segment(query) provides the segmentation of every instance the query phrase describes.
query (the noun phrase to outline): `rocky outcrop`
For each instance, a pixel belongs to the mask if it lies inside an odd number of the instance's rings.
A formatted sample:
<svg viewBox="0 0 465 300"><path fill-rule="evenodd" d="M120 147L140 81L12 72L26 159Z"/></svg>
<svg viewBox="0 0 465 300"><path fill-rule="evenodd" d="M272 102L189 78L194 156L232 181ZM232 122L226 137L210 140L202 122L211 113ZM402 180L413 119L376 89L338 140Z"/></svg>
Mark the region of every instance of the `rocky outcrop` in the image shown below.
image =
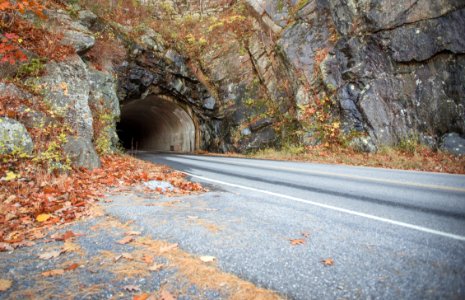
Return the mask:
<svg viewBox="0 0 465 300"><path fill-rule="evenodd" d="M345 132L357 131L367 132L372 141L379 145L394 145L405 139L417 137L421 140L434 140L437 148L441 136L449 132L455 132L462 136L465 132L464 110L465 98L463 85L465 68L465 38L461 31L465 28L465 2L456 0L416 1L365 1L319 0L299 1L293 5L283 1L264 1L248 0L249 4L257 13L259 17L277 36L277 44L285 54L284 58L298 72L302 72L310 89L323 91L336 99L339 106L339 114ZM313 100L311 95L298 100L301 104ZM315 56L320 50L328 54L323 58Z"/></svg>
<svg viewBox="0 0 465 300"><path fill-rule="evenodd" d="M13 154L20 156L25 154L28 155L32 154L33 148L34 146L31 138L23 124L11 119L0 117L0 155L4 155Z"/></svg>
<svg viewBox="0 0 465 300"><path fill-rule="evenodd" d="M1 153L10 153L15 149L20 149L28 154L32 153L32 141L25 128L33 130L37 128L59 131L59 139L49 151L59 151L58 147L62 147L65 162L67 157L74 166L92 169L100 167L100 160L94 145L98 140L94 135L94 124L104 113L106 120L104 131L114 150L118 142L115 125L120 113L119 108L119 101L116 94L116 79L114 74L97 71L86 63L81 56L95 45L95 38L89 29L96 21L96 17L93 13L86 11L79 12L77 19L71 18L67 12L59 10L48 10L46 14L47 31L63 33L62 43L75 49L76 54L68 55L60 60L50 60L44 65L42 75L38 77L24 78L25 86L35 90L36 96L24 91L11 83L0 83L0 89L2 97L21 99L26 102L18 108L22 123L7 119L2 119L2 134L0 141L5 146ZM36 153L43 159L57 160L59 155L53 157ZM41 111L36 111L33 107L41 107ZM27 18L35 20L31 14ZM56 165L63 167L62 163Z"/></svg>

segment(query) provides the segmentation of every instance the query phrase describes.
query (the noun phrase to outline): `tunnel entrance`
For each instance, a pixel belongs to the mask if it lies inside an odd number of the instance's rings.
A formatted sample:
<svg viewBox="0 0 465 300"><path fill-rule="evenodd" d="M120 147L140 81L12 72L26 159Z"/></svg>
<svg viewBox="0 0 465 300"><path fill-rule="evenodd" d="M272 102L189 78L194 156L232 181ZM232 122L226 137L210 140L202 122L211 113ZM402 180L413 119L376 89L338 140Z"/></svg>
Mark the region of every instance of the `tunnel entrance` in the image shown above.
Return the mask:
<svg viewBox="0 0 465 300"><path fill-rule="evenodd" d="M126 149L133 150L164 151L191 152L196 149L196 127L192 116L178 104L161 96L150 96L144 99L135 100L121 107L121 119L117 126L117 130L121 143Z"/></svg>

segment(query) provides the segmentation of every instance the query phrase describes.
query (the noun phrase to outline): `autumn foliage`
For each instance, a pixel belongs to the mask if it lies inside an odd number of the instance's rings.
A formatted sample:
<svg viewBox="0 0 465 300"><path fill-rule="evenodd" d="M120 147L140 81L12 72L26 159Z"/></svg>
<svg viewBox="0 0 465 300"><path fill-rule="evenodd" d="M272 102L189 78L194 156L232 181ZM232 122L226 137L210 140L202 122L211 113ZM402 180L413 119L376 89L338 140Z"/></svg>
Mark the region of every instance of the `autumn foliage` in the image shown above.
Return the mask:
<svg viewBox="0 0 465 300"><path fill-rule="evenodd" d="M34 0L18 0L14 1L8 0L0 0L0 13L1 27L9 29L16 19L15 13L19 11L22 15L27 12L32 12L42 18L45 18L43 11L45 8L40 1ZM18 62L23 62L27 60L27 57L21 49L20 46L23 40L18 34L8 32L3 34L3 36L0 40L0 62L14 64Z"/></svg>
<svg viewBox="0 0 465 300"><path fill-rule="evenodd" d="M203 189L199 184L186 181L182 173L173 171L167 167L152 164L135 159L129 156L117 155L102 157L102 167L91 171L83 169L74 169L71 174L50 174L38 168L26 160L17 165L2 164L0 168L0 174L8 174L1 179L0 186L0 215L0 252L8 247L15 247L27 245L33 240L43 237L43 230L48 226L66 223L90 214L88 209L97 201L103 197L105 193L122 191L149 180L161 180L169 182L176 188L171 194L176 195L202 191ZM161 190L152 191L147 189L146 193L163 194ZM164 193L169 197L171 193Z"/></svg>

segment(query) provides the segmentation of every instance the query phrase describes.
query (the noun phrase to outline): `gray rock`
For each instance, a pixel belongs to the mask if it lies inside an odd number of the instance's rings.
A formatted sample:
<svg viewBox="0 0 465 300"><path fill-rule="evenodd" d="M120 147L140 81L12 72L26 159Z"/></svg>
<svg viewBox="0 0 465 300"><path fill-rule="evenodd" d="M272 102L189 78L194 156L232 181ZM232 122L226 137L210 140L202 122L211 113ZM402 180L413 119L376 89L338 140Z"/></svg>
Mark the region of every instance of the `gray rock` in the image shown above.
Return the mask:
<svg viewBox="0 0 465 300"><path fill-rule="evenodd" d="M95 43L95 39L92 33L79 21L74 21L66 12L61 10L55 11L47 11L49 27L50 30L58 30L63 33L62 43L70 46L74 48L76 52L81 54L84 53L92 47L93 47Z"/></svg>
<svg viewBox="0 0 465 300"><path fill-rule="evenodd" d="M99 119L104 122L106 126L100 133L105 135L104 139L111 141L111 150L116 151L119 143L119 139L116 130L116 123L120 118L121 114L119 100L117 94L117 81L114 75L93 69L89 69L88 77L90 85L89 104L94 118ZM97 140L99 137L95 137Z"/></svg>
<svg viewBox="0 0 465 300"><path fill-rule="evenodd" d="M116 120L121 115L120 109L119 100L117 94L117 82L116 78L112 74L105 72L100 71L93 69L88 69L88 79L90 84L89 105L94 108L97 108L98 111L105 112L115 117Z"/></svg>
<svg viewBox="0 0 465 300"><path fill-rule="evenodd" d="M461 137L458 133L448 133L441 138L440 149L447 152L451 153L455 155L465 155L465 138Z"/></svg>
<svg viewBox="0 0 465 300"><path fill-rule="evenodd" d="M92 140L93 137L92 116L88 103L89 99L90 87L87 67L79 56L74 55L60 62L51 61L46 66L46 75L39 79L39 83L43 86L44 100L49 106L54 115L65 117L65 124L76 131L77 135Z"/></svg>
<svg viewBox="0 0 465 300"><path fill-rule="evenodd" d="M357 151L369 153L373 153L377 151L377 147L376 146L373 142L370 137L357 137L359 138L354 138L349 144L353 149Z"/></svg>
<svg viewBox="0 0 465 300"><path fill-rule="evenodd" d="M385 41L385 45L393 51L393 57L397 62L420 61L427 60L437 53L444 51L449 51L458 54L465 53L465 40L463 37L463 30L465 27L465 8L451 13L441 18L427 20L404 26L388 31L382 33L381 36Z"/></svg>
<svg viewBox="0 0 465 300"><path fill-rule="evenodd" d="M253 133L252 132L249 127L247 127L242 130L241 131L241 135L245 136L249 136Z"/></svg>
<svg viewBox="0 0 465 300"><path fill-rule="evenodd" d="M256 120L258 121L254 122L249 126L251 131L254 132L255 132L268 126L272 125L273 123L272 119L268 118L263 118L265 119Z"/></svg>
<svg viewBox="0 0 465 300"><path fill-rule="evenodd" d="M78 12L78 18L81 24L86 27L89 28L90 28L94 25L97 20L97 16L92 12L88 10L82 10Z"/></svg>
<svg viewBox="0 0 465 300"><path fill-rule="evenodd" d="M82 167L91 170L100 167L100 160L97 154L91 141L82 137L69 137L67 143L63 147L64 152L70 159L74 166L78 167Z"/></svg>
<svg viewBox="0 0 465 300"><path fill-rule="evenodd" d="M205 99L203 105L204 108L209 110L213 110L214 109L216 105L216 100L212 97L208 97L210 98Z"/></svg>
<svg viewBox="0 0 465 300"><path fill-rule="evenodd" d="M0 117L0 154L4 155L11 154L32 154L34 146L31 138L24 125L12 119L4 117Z"/></svg>

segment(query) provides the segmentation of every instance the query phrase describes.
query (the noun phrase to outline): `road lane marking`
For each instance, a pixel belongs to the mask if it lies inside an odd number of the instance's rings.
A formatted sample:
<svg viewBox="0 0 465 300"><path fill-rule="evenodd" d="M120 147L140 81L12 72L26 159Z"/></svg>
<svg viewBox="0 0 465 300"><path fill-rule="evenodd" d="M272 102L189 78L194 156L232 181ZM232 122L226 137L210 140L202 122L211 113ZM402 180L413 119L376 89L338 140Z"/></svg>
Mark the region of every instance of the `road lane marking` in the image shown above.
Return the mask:
<svg viewBox="0 0 465 300"><path fill-rule="evenodd" d="M287 167L269 166L265 166L257 164L244 163L236 162L221 162L205 160L204 161L221 164L229 164L241 166L252 167L267 169L281 170L302 173L310 174L315 175L323 175L343 178L369 181L379 183L387 183L397 185L415 187L429 189L448 191L460 192L465 193L465 188L427 184L418 183L414 182L402 181L387 179L382 179L370 177L330 172L322 171L316 171L294 168Z"/></svg>
<svg viewBox="0 0 465 300"><path fill-rule="evenodd" d="M180 171L180 172L192 177L211 182L219 184L261 193L294 201L332 210L369 219L415 230L445 237L461 241L465 241L465 236L458 235L428 228L407 223L364 213L359 212L348 209L338 207L330 205L320 203L300 198L282 194L259 189L212 179L206 177L200 176L186 172Z"/></svg>

